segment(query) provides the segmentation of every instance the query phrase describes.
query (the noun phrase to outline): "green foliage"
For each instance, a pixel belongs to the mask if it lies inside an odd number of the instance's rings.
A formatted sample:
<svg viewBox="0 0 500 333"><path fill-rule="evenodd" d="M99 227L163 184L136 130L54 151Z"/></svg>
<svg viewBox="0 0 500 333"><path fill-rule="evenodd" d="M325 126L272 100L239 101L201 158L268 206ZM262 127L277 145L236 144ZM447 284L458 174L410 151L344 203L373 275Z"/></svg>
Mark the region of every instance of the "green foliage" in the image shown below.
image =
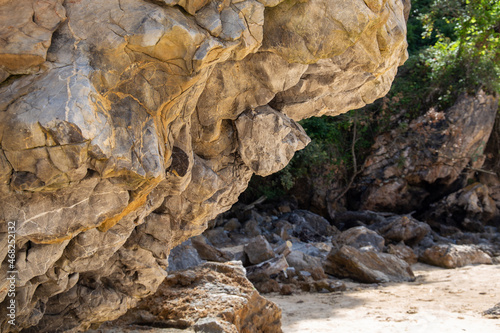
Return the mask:
<svg viewBox="0 0 500 333"><path fill-rule="evenodd" d="M413 0L411 4L411 12L407 24L407 32L408 50L411 56L419 52L423 49L434 44L437 40L436 33L427 34L427 28L422 21L421 17L428 14L429 9L434 0ZM441 18L437 18L433 23L442 30L447 30L445 21ZM429 38L423 38L425 34Z"/></svg>
<svg viewBox="0 0 500 333"><path fill-rule="evenodd" d="M378 116L380 130L384 131L391 129L394 125L394 116L399 115L403 118L399 120L406 124L419 116L424 112L432 105L433 101L428 98L432 89L431 76L431 68L426 62L421 53L416 55L411 55L405 64L399 68L398 74L387 96L373 105L365 107Z"/></svg>
<svg viewBox="0 0 500 333"><path fill-rule="evenodd" d="M460 94L465 92L474 93L481 89L485 90L490 93L500 93L500 2L496 0L434 0L428 12L419 16L425 27L425 37L437 36L436 42L422 53L430 70L429 77L433 85L433 97L438 96L438 105L443 108L450 106ZM436 23L444 19L447 24L443 27Z"/></svg>
<svg viewBox="0 0 500 333"><path fill-rule="evenodd" d="M282 198L286 193L285 189L282 187L280 182L276 175L272 175L267 177L263 177L255 175L253 175L249 184L247 190L240 195L239 200L243 202L249 203L257 199L262 196L266 196L267 198L272 200Z"/></svg>
<svg viewBox="0 0 500 333"><path fill-rule="evenodd" d="M412 5L412 14L408 22L408 37L410 58L399 70L398 75L389 93L383 103L379 102L370 108L375 112L403 113L404 121L409 121L419 116L433 106L443 109L450 107L459 95L465 92L476 93L480 88L490 93L500 93L500 3L496 0L413 0Z"/></svg>

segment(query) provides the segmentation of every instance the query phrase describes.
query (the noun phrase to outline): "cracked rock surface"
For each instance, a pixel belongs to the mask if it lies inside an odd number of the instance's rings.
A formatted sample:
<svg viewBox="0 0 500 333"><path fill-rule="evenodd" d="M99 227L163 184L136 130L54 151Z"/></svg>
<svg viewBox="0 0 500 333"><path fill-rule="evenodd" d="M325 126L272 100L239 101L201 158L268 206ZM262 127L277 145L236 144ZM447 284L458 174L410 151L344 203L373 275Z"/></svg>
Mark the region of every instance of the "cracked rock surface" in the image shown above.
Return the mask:
<svg viewBox="0 0 500 333"><path fill-rule="evenodd" d="M266 175L285 167L295 151L304 147L310 140L296 121L310 116L335 115L369 103L387 92L399 66L407 58L405 17L409 9L408 1L272 0L182 0L176 1L104 0L8 0L0 1L0 253L2 277L9 269L7 261L7 221L16 222L17 315L15 328L6 322L7 282L0 280L0 331L4 332L23 330L27 332L82 331L95 324L119 317L141 299L152 294L165 278L169 250L205 230L207 221L231 207L254 173Z"/></svg>
<svg viewBox="0 0 500 333"><path fill-rule="evenodd" d="M97 331L91 331L87 333L110 333L114 330L123 332L128 328L136 327L141 330L152 330L156 327L172 328L198 332L234 333L242 332L281 333L281 309L260 295L251 282L247 280L245 268L238 262L215 263L211 262L188 270L172 272L159 288L155 294L140 301L137 307L116 321L104 323Z"/></svg>

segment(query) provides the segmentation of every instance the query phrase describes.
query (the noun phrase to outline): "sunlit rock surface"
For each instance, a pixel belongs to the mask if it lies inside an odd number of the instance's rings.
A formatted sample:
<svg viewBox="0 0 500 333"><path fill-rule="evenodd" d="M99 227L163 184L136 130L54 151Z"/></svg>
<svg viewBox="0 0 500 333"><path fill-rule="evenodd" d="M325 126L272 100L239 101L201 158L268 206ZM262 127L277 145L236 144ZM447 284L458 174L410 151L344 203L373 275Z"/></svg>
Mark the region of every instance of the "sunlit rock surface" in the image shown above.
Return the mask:
<svg viewBox="0 0 500 333"><path fill-rule="evenodd" d="M240 262L215 263L211 262L188 270L177 271L170 274L155 294L140 301L137 308L131 310L121 318L113 322L108 322L92 333L111 333L116 329L124 330L128 327L135 326L147 330L156 327L185 329L200 332L235 333L239 332L252 333L281 333L281 310L277 305L261 296L251 283L245 277L246 272Z"/></svg>
<svg viewBox="0 0 500 333"><path fill-rule="evenodd" d="M246 187L252 173L269 174L285 166L295 150L303 148L309 140L296 120L324 114L335 115L374 101L387 92L398 67L406 59L405 16L410 8L406 0L356 1L325 0L300 2L291 0L200 1L90 0L66 1L0 1L0 253L2 275L9 269L4 259L7 252L7 221L17 222L17 326L6 324L6 281L0 281L1 332L26 328L30 332L77 331L122 315L140 299L153 293L164 280L169 249L206 229L206 222L231 206Z"/></svg>

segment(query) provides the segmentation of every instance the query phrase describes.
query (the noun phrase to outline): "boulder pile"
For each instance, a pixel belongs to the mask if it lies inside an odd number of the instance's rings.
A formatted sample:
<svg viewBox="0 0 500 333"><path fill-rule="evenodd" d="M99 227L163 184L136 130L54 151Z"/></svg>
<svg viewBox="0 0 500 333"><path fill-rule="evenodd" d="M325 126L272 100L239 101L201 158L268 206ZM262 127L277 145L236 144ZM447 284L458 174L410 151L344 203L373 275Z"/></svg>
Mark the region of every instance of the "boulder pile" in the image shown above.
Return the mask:
<svg viewBox="0 0 500 333"><path fill-rule="evenodd" d="M246 270L249 279L261 293L276 292L288 294L298 291L329 292L345 289L344 278L360 282L373 283L413 281L415 277L410 266L418 261L441 267L452 268L473 264L490 264L498 262L500 254L500 234L495 227L487 227L487 232L471 234L463 231L460 237L444 237L432 229L429 224L417 220L410 215L364 211L337 213L337 219L331 222L320 216L308 211L296 209L293 204L284 202L280 205L261 204L251 208L241 204L211 222L211 228L174 249L169 258L169 271L186 268L186 261L178 261L179 257L185 258L192 257L190 264L196 266L205 261L225 262L235 260L241 261Z"/></svg>

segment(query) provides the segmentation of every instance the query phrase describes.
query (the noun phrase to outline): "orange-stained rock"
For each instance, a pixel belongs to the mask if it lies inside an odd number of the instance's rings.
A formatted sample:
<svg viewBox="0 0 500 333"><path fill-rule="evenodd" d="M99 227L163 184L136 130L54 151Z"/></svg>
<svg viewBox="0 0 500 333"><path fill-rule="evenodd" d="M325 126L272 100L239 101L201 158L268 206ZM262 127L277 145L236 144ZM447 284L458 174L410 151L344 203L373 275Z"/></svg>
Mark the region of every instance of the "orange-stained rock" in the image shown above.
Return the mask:
<svg viewBox="0 0 500 333"><path fill-rule="evenodd" d="M190 237L203 233L209 220L229 209L246 187L253 173L264 175L280 170L309 140L297 121L306 117L325 114L335 115L370 102L388 92L399 65L406 60L405 15L409 7L407 1L391 0L380 2L320 0L301 2L273 0L218 1L196 0L145 1L141 0L0 0L0 250L1 263L7 252L7 222L16 222L18 259L24 270L17 286L16 330L29 329L35 332L86 330L94 323L114 319L136 305L140 298L153 294L163 280L170 250ZM0 332L13 330L6 317L7 290L0 281ZM7 273L7 265L2 265L0 275Z"/></svg>

